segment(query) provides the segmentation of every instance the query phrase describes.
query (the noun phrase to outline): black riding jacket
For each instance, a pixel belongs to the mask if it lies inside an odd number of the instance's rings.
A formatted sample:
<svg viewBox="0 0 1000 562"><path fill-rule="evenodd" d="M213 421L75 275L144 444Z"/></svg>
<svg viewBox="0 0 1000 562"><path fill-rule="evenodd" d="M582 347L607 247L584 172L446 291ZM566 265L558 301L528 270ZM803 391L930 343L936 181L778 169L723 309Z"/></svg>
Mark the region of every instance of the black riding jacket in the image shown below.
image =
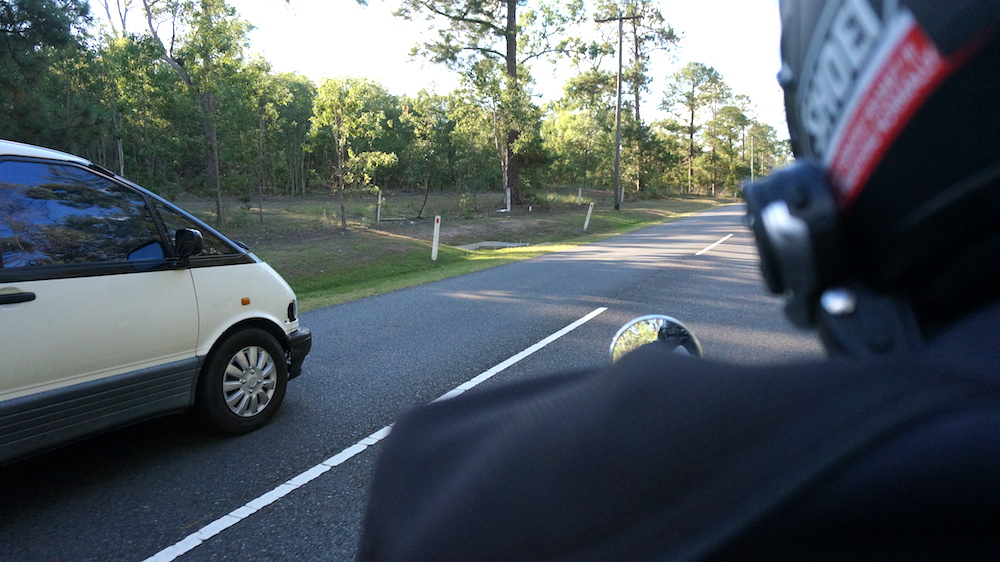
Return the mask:
<svg viewBox="0 0 1000 562"><path fill-rule="evenodd" d="M811 560L1000 559L1000 306L960 323L920 351L859 361L843 359L769 367L735 366L682 357L649 345L612 366L542 378L491 390L478 391L411 410L402 416L385 442L373 480L359 560Z"/></svg>

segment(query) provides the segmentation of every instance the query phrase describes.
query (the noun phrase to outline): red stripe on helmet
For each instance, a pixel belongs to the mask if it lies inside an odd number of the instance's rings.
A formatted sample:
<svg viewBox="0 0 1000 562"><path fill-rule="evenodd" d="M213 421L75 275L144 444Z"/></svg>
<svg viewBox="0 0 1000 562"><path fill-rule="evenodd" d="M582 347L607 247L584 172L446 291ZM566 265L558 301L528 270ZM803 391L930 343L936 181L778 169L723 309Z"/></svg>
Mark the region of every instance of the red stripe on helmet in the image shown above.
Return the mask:
<svg viewBox="0 0 1000 562"><path fill-rule="evenodd" d="M840 196L841 209L846 209L851 206L874 171L905 126L928 97L954 68L941 54L930 39L915 21L911 20L910 27L900 35L900 39L891 50L861 96L830 155L828 169L830 177Z"/></svg>

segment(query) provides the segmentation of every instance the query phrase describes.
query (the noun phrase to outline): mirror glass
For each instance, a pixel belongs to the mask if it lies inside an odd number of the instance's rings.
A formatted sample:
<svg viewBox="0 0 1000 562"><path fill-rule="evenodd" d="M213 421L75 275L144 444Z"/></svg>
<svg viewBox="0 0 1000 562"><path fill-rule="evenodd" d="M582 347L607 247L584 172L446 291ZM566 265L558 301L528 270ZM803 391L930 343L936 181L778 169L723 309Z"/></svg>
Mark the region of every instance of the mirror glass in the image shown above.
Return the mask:
<svg viewBox="0 0 1000 562"><path fill-rule="evenodd" d="M613 339L610 349L610 358L612 363L616 362L623 356L641 346L652 343L659 345L668 345L677 353L699 357L703 356L702 347L696 336L677 319L663 315L647 315L635 319L629 322L620 329Z"/></svg>
<svg viewBox="0 0 1000 562"><path fill-rule="evenodd" d="M183 228L177 230L175 236L176 253L178 257L183 258L194 256L200 254L203 249L203 237L200 231L196 229Z"/></svg>

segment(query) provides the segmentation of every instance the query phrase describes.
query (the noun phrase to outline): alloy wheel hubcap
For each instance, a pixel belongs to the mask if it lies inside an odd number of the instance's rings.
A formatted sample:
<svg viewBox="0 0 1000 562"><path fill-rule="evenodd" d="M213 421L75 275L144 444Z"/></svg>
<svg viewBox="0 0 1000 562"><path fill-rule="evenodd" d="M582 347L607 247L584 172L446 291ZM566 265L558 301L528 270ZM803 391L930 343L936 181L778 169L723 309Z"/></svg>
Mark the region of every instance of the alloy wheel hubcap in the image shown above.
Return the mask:
<svg viewBox="0 0 1000 562"><path fill-rule="evenodd" d="M237 352L229 361L223 379L223 393L226 404L233 413L241 417L252 417L266 408L274 394L277 382L277 370L274 360L266 350L258 346L249 346Z"/></svg>

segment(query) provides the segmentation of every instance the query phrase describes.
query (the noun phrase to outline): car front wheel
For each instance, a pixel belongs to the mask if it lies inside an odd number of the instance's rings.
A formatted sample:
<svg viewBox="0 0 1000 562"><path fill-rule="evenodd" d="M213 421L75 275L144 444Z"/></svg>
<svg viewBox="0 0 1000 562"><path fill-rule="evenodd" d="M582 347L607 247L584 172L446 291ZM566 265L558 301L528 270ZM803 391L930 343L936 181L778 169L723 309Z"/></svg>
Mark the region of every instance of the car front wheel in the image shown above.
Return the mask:
<svg viewBox="0 0 1000 562"><path fill-rule="evenodd" d="M250 432L267 424L276 413L285 394L288 373L283 350L275 338L264 330L253 328L235 333L222 342L208 359L198 383L196 406L212 425L225 432L239 434Z"/></svg>

